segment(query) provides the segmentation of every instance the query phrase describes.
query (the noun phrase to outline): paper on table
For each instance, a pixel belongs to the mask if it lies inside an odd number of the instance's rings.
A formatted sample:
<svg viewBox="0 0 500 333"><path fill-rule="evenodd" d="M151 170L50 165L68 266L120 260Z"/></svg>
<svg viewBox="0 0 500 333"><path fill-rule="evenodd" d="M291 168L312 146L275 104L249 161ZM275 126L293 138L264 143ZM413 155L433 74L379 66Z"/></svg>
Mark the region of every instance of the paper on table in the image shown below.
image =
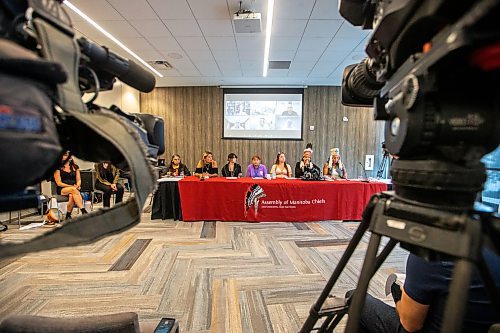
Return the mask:
<svg viewBox="0 0 500 333"><path fill-rule="evenodd" d="M226 179L233 180L238 179L238 177L225 177Z"/></svg>

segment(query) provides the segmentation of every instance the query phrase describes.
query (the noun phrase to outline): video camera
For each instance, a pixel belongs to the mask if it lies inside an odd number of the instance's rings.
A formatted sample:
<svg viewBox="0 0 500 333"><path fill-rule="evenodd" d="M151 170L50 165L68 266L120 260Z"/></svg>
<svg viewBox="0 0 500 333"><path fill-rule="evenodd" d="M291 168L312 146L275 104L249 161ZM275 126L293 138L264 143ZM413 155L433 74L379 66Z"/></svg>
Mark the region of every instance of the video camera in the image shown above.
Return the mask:
<svg viewBox="0 0 500 333"><path fill-rule="evenodd" d="M349 1L340 1L339 12L353 25L373 30L366 47L367 58L358 64L349 66L343 71L342 100L343 105L374 106L374 119L385 121L385 143L390 153L400 158L393 164L392 176L398 192L402 195L422 202L435 203L436 197L442 197L443 189L451 194L447 201L460 201L459 209L470 208L485 179L485 170L479 160L482 156L496 148L500 142L499 119L500 96L498 96L500 67L498 57L500 50L498 20L499 10L498 1L450 1L446 0L426 1Z"/></svg>
<svg viewBox="0 0 500 333"><path fill-rule="evenodd" d="M55 170L62 165L61 156L67 149L74 155L82 159L95 162L106 161L130 170L131 185L135 191L131 199L108 210L95 212L75 219L76 223L67 224L29 242L18 244L0 243L0 258L33 251L89 243L107 235L125 230L139 222L144 202L155 185L156 174L152 168L157 156L164 151L163 119L151 115L127 113L116 107L106 108L92 104L100 90L110 90L117 79L143 92L150 92L155 87L155 79L152 74L134 62L118 55L107 48L93 43L84 38L77 39L69 16L60 0L0 0L0 109L0 149L3 161L0 165L0 211L33 207L39 196L25 188L52 177ZM93 92L94 96L90 101L82 102L84 92Z"/></svg>
<svg viewBox="0 0 500 333"><path fill-rule="evenodd" d="M386 192L373 196L363 214L363 220L300 331L332 332L344 315L349 314L346 332L356 332L370 279L397 244L417 255L430 260L456 260L442 327L443 332L460 332L473 263L477 265L496 312L500 314L500 297L482 255L483 246L488 246L500 254L500 220L491 213L475 209L474 202L486 179L485 167L480 161L481 157L496 148L500 141L500 24L500 0L462 1L438 0L339 0L339 13L353 25L373 30L366 47L367 58L357 64L349 66L344 70L342 84L342 104L349 106L373 106L375 120L385 120L385 145L388 152L398 158L392 162L391 171L395 192ZM369 229L371 236L357 287L351 299L333 298L334 306L327 307L326 302L334 285L364 234ZM382 235L391 238L379 252ZM319 328L314 327L320 317L326 317Z"/></svg>

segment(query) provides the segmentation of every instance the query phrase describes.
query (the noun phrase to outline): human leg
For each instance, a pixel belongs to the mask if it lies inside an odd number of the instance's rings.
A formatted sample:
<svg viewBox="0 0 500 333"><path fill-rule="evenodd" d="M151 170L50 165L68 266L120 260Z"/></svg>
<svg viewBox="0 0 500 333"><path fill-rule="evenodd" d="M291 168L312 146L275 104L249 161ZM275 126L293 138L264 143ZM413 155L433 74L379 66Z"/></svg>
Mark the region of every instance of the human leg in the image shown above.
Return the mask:
<svg viewBox="0 0 500 333"><path fill-rule="evenodd" d="M361 315L360 328L359 332L383 333L396 332L405 332L400 323L399 317L396 312L395 308L372 296L367 293L364 306ZM354 290L346 292L346 298L350 296Z"/></svg>
<svg viewBox="0 0 500 333"><path fill-rule="evenodd" d="M96 182L95 187L98 191L99 190L103 192L103 207L110 207L110 200L112 192L111 187L108 185L103 184L99 182Z"/></svg>
<svg viewBox="0 0 500 333"><path fill-rule="evenodd" d="M116 196L115 200L115 204L116 203L122 202L124 193L124 188L122 184L118 183L116 184L117 188L117 191L114 192Z"/></svg>

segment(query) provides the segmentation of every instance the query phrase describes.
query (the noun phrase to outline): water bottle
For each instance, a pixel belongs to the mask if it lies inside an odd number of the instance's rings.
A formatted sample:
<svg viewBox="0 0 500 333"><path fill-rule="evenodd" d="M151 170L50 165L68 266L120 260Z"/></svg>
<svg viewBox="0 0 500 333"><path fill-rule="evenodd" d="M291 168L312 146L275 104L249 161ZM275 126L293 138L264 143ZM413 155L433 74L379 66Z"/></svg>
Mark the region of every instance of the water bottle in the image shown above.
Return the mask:
<svg viewBox="0 0 500 333"><path fill-rule="evenodd" d="M274 171L271 176L272 179L276 179L276 174Z"/></svg>
<svg viewBox="0 0 500 333"><path fill-rule="evenodd" d="M180 177L183 178L184 178L184 171L181 171L180 173Z"/></svg>

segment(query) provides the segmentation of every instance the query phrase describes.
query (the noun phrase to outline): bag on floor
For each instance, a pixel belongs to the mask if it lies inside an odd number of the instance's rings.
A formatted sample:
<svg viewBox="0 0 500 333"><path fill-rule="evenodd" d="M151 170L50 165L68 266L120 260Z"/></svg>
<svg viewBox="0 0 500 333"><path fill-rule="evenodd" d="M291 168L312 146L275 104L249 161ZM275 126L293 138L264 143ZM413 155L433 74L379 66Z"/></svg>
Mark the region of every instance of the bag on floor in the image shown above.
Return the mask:
<svg viewBox="0 0 500 333"><path fill-rule="evenodd" d="M64 215L62 211L58 209L58 203L56 198L52 197L49 202L48 205L47 210L44 216L44 221L45 221L49 222L46 224L52 224L58 222L59 222L63 219Z"/></svg>

